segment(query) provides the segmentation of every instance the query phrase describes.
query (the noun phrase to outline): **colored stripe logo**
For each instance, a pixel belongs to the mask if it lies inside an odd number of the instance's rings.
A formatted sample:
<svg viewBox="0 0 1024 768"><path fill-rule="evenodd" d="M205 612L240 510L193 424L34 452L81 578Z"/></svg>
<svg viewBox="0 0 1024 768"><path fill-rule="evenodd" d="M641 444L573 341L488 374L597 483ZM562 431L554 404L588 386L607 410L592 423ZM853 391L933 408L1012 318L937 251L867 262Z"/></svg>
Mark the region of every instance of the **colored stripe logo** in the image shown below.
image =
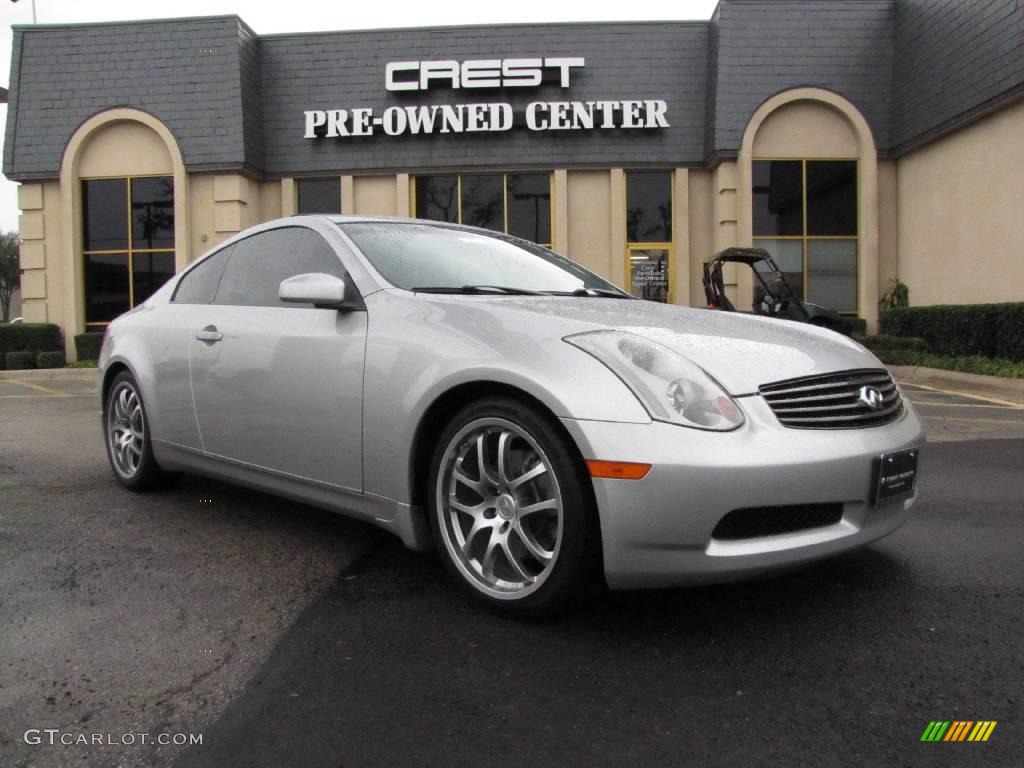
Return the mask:
<svg viewBox="0 0 1024 768"><path fill-rule="evenodd" d="M921 737L921 742L935 742L939 741L956 742L970 741L975 742L988 741L998 721L930 721Z"/></svg>

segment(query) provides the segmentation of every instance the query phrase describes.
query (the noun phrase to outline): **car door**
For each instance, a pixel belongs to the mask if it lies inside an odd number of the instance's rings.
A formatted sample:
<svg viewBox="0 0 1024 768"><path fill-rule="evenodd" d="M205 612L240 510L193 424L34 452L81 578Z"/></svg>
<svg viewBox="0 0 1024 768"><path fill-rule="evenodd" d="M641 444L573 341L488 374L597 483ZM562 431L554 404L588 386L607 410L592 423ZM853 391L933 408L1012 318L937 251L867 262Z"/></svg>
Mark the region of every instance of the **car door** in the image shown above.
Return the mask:
<svg viewBox="0 0 1024 768"><path fill-rule="evenodd" d="M362 490L362 384L367 324L366 312L286 304L277 299L280 281L298 274L316 272L346 276L338 255L320 234L304 226L287 226L260 232L235 243L221 277L213 303L195 311L189 358L195 411L204 451L215 456L274 472L355 490ZM349 291L357 290L348 278Z"/></svg>
<svg viewBox="0 0 1024 768"><path fill-rule="evenodd" d="M180 279L169 302L150 315L159 321L151 323L147 330L146 345L153 362L153 388L156 396L147 404L154 425L153 440L193 449L202 448L195 416L189 369L190 346L194 336L194 320L199 309L212 303L222 274L232 248L230 245L209 255L190 268Z"/></svg>

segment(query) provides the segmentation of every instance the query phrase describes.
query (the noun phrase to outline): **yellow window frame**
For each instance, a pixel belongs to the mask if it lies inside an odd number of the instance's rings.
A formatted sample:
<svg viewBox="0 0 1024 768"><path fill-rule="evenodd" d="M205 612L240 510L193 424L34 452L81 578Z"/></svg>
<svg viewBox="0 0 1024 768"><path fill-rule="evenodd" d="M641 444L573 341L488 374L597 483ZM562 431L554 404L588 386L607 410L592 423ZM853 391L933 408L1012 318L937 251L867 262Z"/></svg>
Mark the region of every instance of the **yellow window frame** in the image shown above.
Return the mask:
<svg viewBox="0 0 1024 768"><path fill-rule="evenodd" d="M173 183L173 175L163 174L137 174L129 176L92 176L79 179L79 183L84 186L84 182L104 180L126 180L126 207L128 248L124 249L83 249L81 254L83 273L87 256L93 255L128 254L128 265L129 309L134 308L135 304L134 295L134 253L174 253L177 247L165 248L134 248L133 238L132 201L132 180L146 178L171 178ZM103 328L109 325L109 321L85 321L86 328ZM86 223L83 216L82 220L83 236ZM83 280L83 307L85 298L84 293L86 287Z"/></svg>

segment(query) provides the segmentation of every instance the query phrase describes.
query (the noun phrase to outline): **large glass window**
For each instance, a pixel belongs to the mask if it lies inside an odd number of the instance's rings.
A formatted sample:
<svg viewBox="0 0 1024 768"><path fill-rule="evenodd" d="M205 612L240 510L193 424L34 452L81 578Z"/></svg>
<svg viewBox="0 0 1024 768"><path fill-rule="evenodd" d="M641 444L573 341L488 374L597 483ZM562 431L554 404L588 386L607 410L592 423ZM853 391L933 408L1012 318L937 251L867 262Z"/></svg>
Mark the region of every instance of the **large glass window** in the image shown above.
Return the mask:
<svg viewBox="0 0 1024 768"><path fill-rule="evenodd" d="M278 296L280 282L295 275L314 272L331 274L342 277L344 272L339 257L319 234L303 227L285 227L255 234L235 243L217 288L214 304L272 307L312 307L308 305L281 302Z"/></svg>
<svg viewBox="0 0 1024 768"><path fill-rule="evenodd" d="M665 302L671 301L670 260L672 249L672 173L668 171L631 171L626 174L627 258L627 271L628 289L633 295L644 299Z"/></svg>
<svg viewBox="0 0 1024 768"><path fill-rule="evenodd" d="M174 198L173 177L137 177L82 180L83 244L86 324L90 326L103 325L148 298L174 274Z"/></svg>
<svg viewBox="0 0 1024 768"><path fill-rule="evenodd" d="M798 295L814 303L848 313L857 312L858 219L857 214L857 163L853 160L756 160L753 164L752 194L753 206L752 212L754 245L770 251Z"/></svg>
<svg viewBox="0 0 1024 768"><path fill-rule="evenodd" d="M466 174L468 175L422 176L415 179L415 215L420 218L451 223L460 223L506 233L550 247L552 239L551 228L551 174Z"/></svg>
<svg viewBox="0 0 1024 768"><path fill-rule="evenodd" d="M300 179L296 181L297 189L297 213L302 214L339 214L341 210L341 198L340 177L331 177L329 178L320 178Z"/></svg>

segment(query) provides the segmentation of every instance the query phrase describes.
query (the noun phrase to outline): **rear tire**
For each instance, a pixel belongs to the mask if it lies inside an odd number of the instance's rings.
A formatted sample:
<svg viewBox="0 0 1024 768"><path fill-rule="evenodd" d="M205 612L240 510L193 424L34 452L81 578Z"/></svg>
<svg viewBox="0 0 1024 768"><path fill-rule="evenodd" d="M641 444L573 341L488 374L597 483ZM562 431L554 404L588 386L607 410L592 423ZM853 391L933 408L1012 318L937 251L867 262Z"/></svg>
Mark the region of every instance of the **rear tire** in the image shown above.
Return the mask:
<svg viewBox="0 0 1024 768"><path fill-rule="evenodd" d="M476 600L501 613L522 618L538 618L559 612L573 597L582 596L600 548L590 478L570 438L539 409L508 398L486 398L464 407L442 432L431 463L428 512L435 543L447 570Z"/></svg>
<svg viewBox="0 0 1024 768"><path fill-rule="evenodd" d="M145 408L137 382L129 371L125 370L117 374L112 382L106 399L103 417L106 448L112 471L119 483L130 490L138 492L148 491L164 486L179 476L175 473L169 473L160 468L153 454L151 437Z"/></svg>

